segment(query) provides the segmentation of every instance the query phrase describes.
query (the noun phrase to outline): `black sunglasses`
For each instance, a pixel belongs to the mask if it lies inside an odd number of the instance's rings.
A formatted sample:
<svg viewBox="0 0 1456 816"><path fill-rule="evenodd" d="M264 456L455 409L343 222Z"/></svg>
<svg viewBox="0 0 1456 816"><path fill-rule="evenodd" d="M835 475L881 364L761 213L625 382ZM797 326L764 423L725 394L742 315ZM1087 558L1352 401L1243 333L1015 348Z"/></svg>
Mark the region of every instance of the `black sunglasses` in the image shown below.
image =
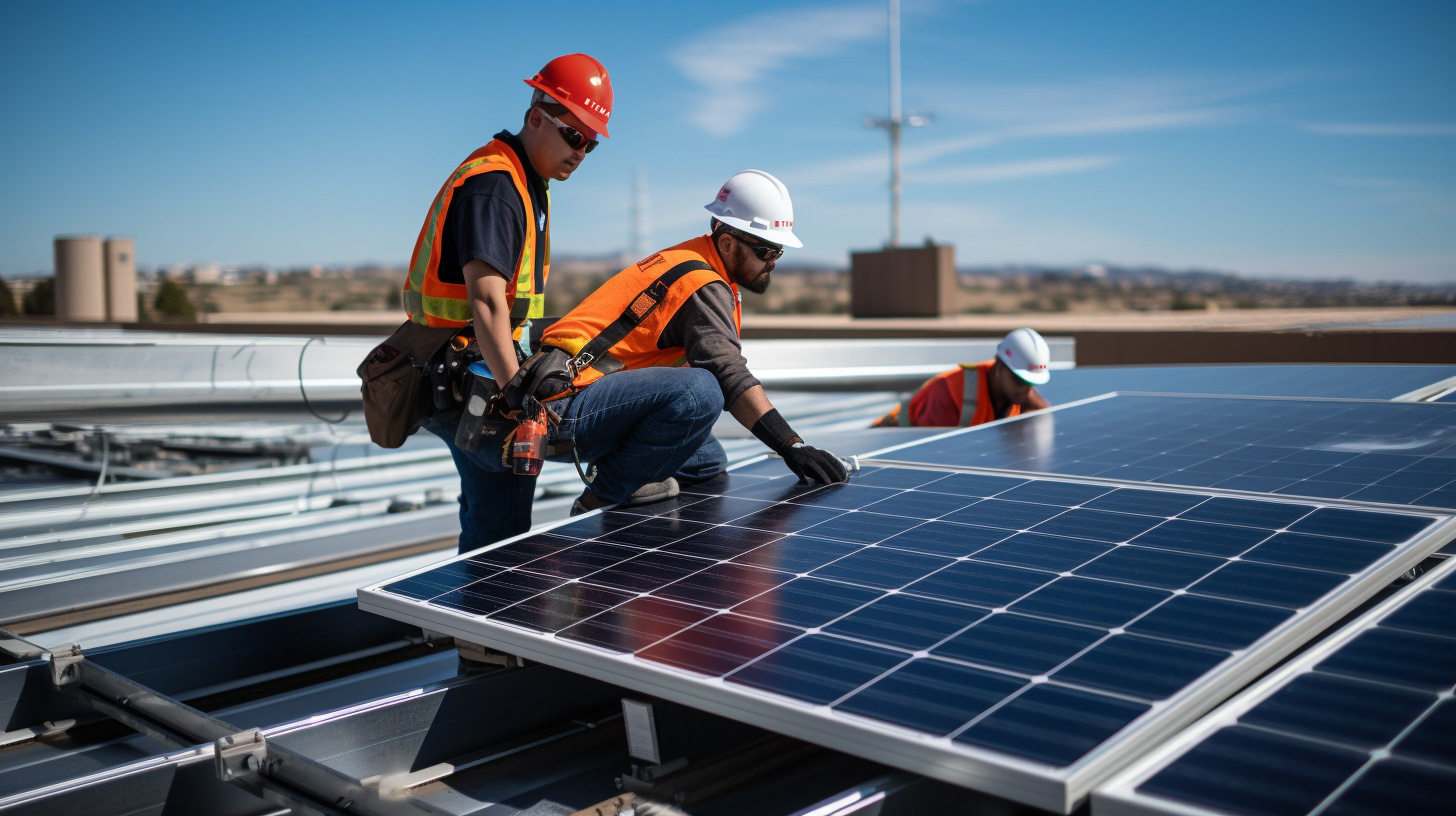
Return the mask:
<svg viewBox="0 0 1456 816"><path fill-rule="evenodd" d="M736 239L747 247L759 260L767 263L776 261L783 256L785 250L781 246L769 243L730 227L724 226L723 231Z"/></svg>
<svg viewBox="0 0 1456 816"><path fill-rule="evenodd" d="M591 153L599 144L598 140L588 138L581 132L565 123L538 107L537 110L541 112L544 117L557 126L559 133L571 148L575 150L582 150L586 153Z"/></svg>

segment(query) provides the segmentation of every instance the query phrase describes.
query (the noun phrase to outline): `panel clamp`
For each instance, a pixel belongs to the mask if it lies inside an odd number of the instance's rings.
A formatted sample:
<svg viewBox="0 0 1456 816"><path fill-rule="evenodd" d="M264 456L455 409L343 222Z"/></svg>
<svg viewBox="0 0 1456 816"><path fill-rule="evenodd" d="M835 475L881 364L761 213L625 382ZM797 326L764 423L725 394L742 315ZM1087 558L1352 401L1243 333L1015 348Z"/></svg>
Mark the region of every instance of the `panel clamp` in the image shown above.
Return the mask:
<svg viewBox="0 0 1456 816"><path fill-rule="evenodd" d="M239 779L257 776L267 768L267 746L260 729L254 728L221 738L215 742L215 762L217 774L221 780L231 782Z"/></svg>

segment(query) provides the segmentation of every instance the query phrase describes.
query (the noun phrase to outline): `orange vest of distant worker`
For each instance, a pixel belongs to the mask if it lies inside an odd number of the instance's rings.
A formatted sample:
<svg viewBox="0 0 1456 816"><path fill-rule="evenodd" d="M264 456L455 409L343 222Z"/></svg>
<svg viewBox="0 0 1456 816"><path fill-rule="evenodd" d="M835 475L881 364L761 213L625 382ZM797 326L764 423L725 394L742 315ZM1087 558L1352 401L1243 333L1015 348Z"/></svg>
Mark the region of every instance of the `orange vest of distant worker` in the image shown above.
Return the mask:
<svg viewBox="0 0 1456 816"><path fill-rule="evenodd" d="M923 407L928 394L934 389L946 389L959 413L958 428L981 424L997 419L989 392L989 375L995 360L974 364L960 364L957 368L932 377L911 397L874 423L874 427L922 425ZM1020 406L1012 404L1006 417L1018 416L1021 411ZM966 375L974 371L973 379Z"/></svg>
<svg viewBox="0 0 1456 816"><path fill-rule="evenodd" d="M638 369L654 366L676 367L687 364L683 347L658 349L658 340L676 313L688 299L703 286L715 282L726 282L733 292L735 332L741 331L741 308L737 286L729 279L710 237L700 236L655 254L619 272L548 329L541 344L555 346L574 356L610 324L619 318L658 277L684 261L698 261L708 264L712 270L691 270L671 285L660 305L622 339L578 374L573 384L581 388L614 371Z"/></svg>
<svg viewBox="0 0 1456 816"><path fill-rule="evenodd" d="M471 321L472 312L465 284L441 282L438 272L446 215L455 190L471 177L487 172L505 172L510 176L524 209L526 231L517 263L507 284L506 299L518 339L522 322L543 316L545 283L549 272L549 196L545 225L538 234L536 215L526 182L526 172L519 158L502 140L494 140L472 153L450 176L435 197L417 239L403 291L403 304L410 318L417 323L434 327L462 327Z"/></svg>

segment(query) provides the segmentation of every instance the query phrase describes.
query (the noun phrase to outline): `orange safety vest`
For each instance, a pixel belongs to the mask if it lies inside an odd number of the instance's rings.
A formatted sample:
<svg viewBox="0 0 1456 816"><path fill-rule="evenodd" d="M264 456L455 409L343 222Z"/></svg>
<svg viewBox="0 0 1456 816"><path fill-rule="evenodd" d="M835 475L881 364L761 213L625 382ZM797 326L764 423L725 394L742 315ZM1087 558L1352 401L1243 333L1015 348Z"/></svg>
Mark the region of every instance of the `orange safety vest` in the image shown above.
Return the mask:
<svg viewBox="0 0 1456 816"><path fill-rule="evenodd" d="M549 188L545 224L538 234L536 215L526 182L526 171L519 158L505 142L496 139L473 153L455 170L436 195L418 236L403 289L403 304L410 318L417 323L434 327L463 327L473 318L466 285L440 281L438 271L446 215L455 190L470 177L489 172L505 172L509 174L524 208L526 231L514 275L508 282L506 296L518 340L522 323L544 315L544 291L550 263L549 238Z"/></svg>
<svg viewBox="0 0 1456 816"><path fill-rule="evenodd" d="M542 344L557 347L574 356L638 301L639 296L664 273L681 263L695 261L706 263L713 268L689 271L669 286L666 295L655 310L604 354L593 360L575 378L573 385L581 388L612 372L656 366L674 367L686 364L684 347L658 348L658 340L677 311L702 286L715 282L727 282L734 295L734 332L741 332L741 305L737 286L729 279L710 236L704 235L659 252L619 272L548 329L542 339Z"/></svg>
<svg viewBox="0 0 1456 816"><path fill-rule="evenodd" d="M925 395L933 388L947 388L959 412L958 428L977 425L997 419L989 392L989 375L995 360L974 364L959 364L957 368L932 377L911 397L874 423L874 427L918 425ZM1012 404L1006 417L1018 416L1021 412L1020 405ZM967 373L974 371L976 376L968 378Z"/></svg>

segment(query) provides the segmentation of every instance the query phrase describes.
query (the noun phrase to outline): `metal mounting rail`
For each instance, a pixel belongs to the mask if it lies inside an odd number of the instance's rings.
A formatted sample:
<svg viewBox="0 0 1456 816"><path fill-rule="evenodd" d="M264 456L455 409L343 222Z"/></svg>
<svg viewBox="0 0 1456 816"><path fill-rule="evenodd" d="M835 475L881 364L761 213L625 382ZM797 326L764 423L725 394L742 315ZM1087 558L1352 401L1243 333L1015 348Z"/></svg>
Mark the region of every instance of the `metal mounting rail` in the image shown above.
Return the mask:
<svg viewBox="0 0 1456 816"><path fill-rule="evenodd" d="M421 812L410 800L390 800L310 758L267 741L258 729L238 732L235 727L85 659L79 648L53 654L53 681L65 693L93 709L161 743L180 749L210 743L215 747L215 762L219 778L266 800L312 816L391 816Z"/></svg>

